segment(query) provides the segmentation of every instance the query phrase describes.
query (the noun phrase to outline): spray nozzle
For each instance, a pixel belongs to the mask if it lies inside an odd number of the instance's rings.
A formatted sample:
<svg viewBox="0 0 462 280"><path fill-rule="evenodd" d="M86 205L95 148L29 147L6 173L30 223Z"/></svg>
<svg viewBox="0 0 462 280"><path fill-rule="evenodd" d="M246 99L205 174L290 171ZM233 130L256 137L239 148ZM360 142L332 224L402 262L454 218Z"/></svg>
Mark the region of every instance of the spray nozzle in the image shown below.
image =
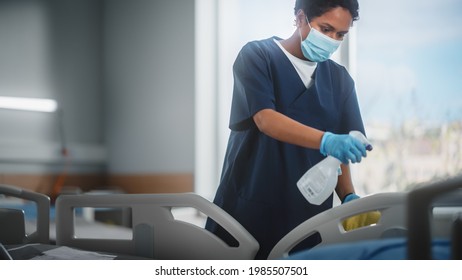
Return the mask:
<svg viewBox="0 0 462 280"><path fill-rule="evenodd" d="M358 140L366 146L366 150L368 151L372 151L373 149L373 147L369 140L359 131L350 131L349 135L353 137Z"/></svg>

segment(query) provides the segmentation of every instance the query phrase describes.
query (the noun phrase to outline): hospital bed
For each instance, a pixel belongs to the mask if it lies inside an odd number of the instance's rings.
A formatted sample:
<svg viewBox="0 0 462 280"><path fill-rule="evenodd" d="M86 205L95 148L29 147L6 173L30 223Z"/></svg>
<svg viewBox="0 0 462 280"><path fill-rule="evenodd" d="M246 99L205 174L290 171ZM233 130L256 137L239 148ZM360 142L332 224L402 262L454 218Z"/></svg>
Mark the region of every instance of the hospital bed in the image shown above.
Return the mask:
<svg viewBox="0 0 462 280"><path fill-rule="evenodd" d="M56 245L79 249L153 259L253 259L259 247L257 241L236 221L220 208L198 195L188 193L184 194L151 194L61 195L56 202ZM409 192L375 194L330 209L302 223L279 241L269 255L269 259L325 259L366 258L372 248L383 251L384 246L401 249L393 251L395 255L388 255L387 258L398 259L422 259L435 258L435 253L430 253L432 248L437 251L436 259L460 258L461 252L462 221L459 214L462 198L462 176L424 184ZM93 238L80 238L76 233L76 209L85 207L102 208L116 208L127 207L131 209L133 222L131 238L122 240ZM171 210L178 207L191 207L218 222L238 241L239 247L230 247L214 235L199 226L175 219ZM356 215L366 213L372 211L380 211L380 220L375 224L348 231L342 225L344 220ZM314 248L296 252L292 252L296 245L313 234L320 234L322 242ZM452 208L450 212L439 213L434 211L439 208ZM0 191L4 191L10 187L1 186ZM435 196L443 196L444 199L435 200ZM450 192L450 196L443 195Z"/></svg>
<svg viewBox="0 0 462 280"><path fill-rule="evenodd" d="M171 259L253 259L259 248L258 242L234 219L219 207L198 195L192 193L174 194L140 194L62 195L58 197L55 207L56 244L49 244L49 220L50 206L48 197L11 186L0 185L0 192L8 196L35 201L40 201L37 220L37 231L29 235L24 232L24 214L16 209L4 209L5 203L1 205L5 214L0 220L1 241L7 245L14 245L18 243L31 244L38 253L42 250L54 250L60 247L76 248L87 251L105 253L126 258ZM78 236L77 212L81 213L83 208L106 209L129 208L132 216L131 236L117 236L109 238L98 237L98 231L91 238ZM172 208L193 208L204 215L213 219L231 234L240 243L236 247L228 245L216 236L205 229L198 226L181 220L177 220L172 213ZM85 255L67 250L62 254L74 254L77 258ZM9 226L13 224L22 224L22 229L18 230ZM24 247L19 245L14 247L8 246L10 251ZM25 254L30 257L30 250Z"/></svg>
<svg viewBox="0 0 462 280"><path fill-rule="evenodd" d="M452 178L425 183L417 186L411 192L375 194L334 208L324 212L302 223L279 241L270 253L269 258L274 259L284 258L289 259L420 259L462 259L462 176L457 176ZM344 220L355 215L367 213L373 211L378 211L382 214L378 223L363 227L350 231L346 231L341 224ZM322 242L312 249L291 253L292 249L303 240L314 234L320 234Z"/></svg>
<svg viewBox="0 0 462 280"><path fill-rule="evenodd" d="M198 195L191 193L184 193L180 194L137 194L60 196L56 203L57 210L56 219L57 225L57 245L65 245L90 250L97 250L136 255L148 258L159 259L253 259L259 248L258 242L235 220L219 207ZM77 207L107 207L111 208L126 207L131 208L133 222L133 239L127 240L85 239L76 237L74 233L74 214L73 210ZM228 245L216 236L203 228L174 218L171 208L191 207L214 220L226 230L237 240L239 245L234 247Z"/></svg>
<svg viewBox="0 0 462 280"><path fill-rule="evenodd" d="M320 247L332 244L354 242L362 240L374 240L395 237L401 237L405 235L407 230L406 217L406 200L407 194L403 192L395 193L380 193L364 197L358 200L343 204L321 213L304 222L295 228L280 240L270 252L269 259L287 258L295 247L301 242L313 235L318 234L321 238L321 242L315 246ZM348 231L343 228L343 220L372 211L376 211L380 212L380 219L378 223L362 227L354 230Z"/></svg>

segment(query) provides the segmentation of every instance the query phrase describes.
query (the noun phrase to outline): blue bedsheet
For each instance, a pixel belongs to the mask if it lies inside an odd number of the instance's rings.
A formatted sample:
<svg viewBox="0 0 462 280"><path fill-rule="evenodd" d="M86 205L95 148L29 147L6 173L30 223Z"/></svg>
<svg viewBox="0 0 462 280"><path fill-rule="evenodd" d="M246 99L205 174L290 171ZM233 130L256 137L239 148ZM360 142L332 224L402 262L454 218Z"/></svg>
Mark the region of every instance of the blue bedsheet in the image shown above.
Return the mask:
<svg viewBox="0 0 462 280"><path fill-rule="evenodd" d="M287 259L294 260L403 260L408 259L407 250L407 242L406 238L392 238L388 239L370 240L357 242L333 244L320 247L316 247L312 249L295 253L289 256ZM432 252L434 260L446 260L451 259L451 244L449 240L438 239L440 240L434 240L432 244Z"/></svg>

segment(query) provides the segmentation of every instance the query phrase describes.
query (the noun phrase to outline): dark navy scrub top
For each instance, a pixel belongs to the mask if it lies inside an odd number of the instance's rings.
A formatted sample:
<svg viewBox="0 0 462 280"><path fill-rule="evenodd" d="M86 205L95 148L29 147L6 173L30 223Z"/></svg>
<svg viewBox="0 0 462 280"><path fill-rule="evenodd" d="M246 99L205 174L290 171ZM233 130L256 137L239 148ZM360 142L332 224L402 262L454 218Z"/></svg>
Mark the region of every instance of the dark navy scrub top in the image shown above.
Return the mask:
<svg viewBox="0 0 462 280"><path fill-rule="evenodd" d="M332 207L333 195L320 206L311 205L298 190L296 183L307 170L325 157L318 150L306 148L278 141L260 132L253 120L253 115L263 109L273 109L301 123L320 130L335 133L345 134L352 130L364 131L353 80L343 67L330 60L318 64L313 75L313 82L307 90L293 65L274 40L280 38L270 38L265 40L250 42L242 48L234 64L234 88L230 120L231 132L226 153L220 182L214 202L230 214L249 231L260 244L260 250L257 255L256 259L264 259L278 241L299 224L319 213ZM232 245L232 240L224 230L209 218L205 227ZM314 246L319 240L305 240L305 247Z"/></svg>

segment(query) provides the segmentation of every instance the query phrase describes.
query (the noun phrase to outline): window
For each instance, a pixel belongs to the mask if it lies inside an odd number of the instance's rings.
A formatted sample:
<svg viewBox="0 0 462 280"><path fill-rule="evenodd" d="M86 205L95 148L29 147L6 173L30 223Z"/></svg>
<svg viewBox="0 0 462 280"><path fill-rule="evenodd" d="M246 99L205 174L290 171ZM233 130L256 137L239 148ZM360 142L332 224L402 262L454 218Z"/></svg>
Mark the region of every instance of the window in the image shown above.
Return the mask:
<svg viewBox="0 0 462 280"><path fill-rule="evenodd" d="M360 1L360 19L356 24L356 52L355 77L359 99L368 137L373 141L375 148L363 162L355 167L354 178L356 187L365 193L406 190L415 184L439 177L455 175L462 170L462 86L462 56L460 52L462 48L462 19L459 15L462 11L462 2L455 0L427 1L417 0L403 1L397 0L388 1Z"/></svg>

